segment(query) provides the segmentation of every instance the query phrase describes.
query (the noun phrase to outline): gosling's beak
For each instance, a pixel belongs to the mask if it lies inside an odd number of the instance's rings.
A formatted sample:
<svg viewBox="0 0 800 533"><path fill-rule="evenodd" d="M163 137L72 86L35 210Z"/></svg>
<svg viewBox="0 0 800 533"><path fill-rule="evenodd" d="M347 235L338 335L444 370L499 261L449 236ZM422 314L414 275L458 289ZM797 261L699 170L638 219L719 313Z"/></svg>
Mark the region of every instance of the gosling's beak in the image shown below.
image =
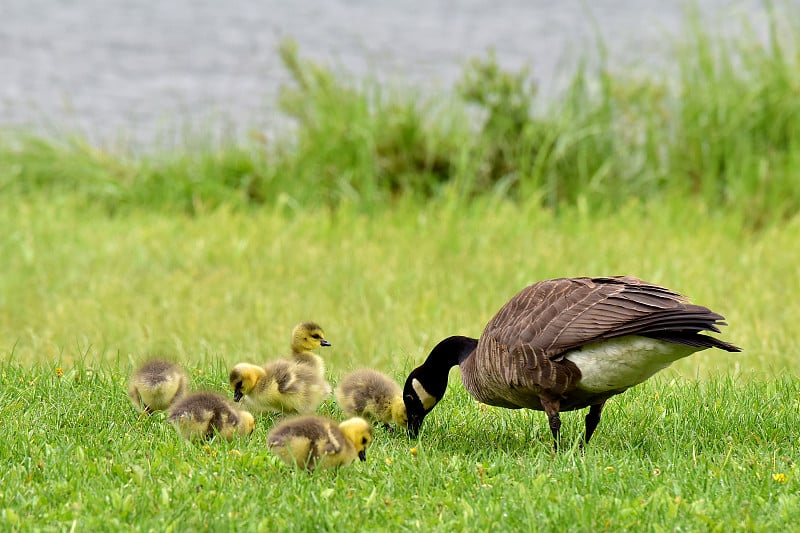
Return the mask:
<svg viewBox="0 0 800 533"><path fill-rule="evenodd" d="M321 346L327 346L325 347L332 346L330 342L323 338L320 342Z"/></svg>
<svg viewBox="0 0 800 533"><path fill-rule="evenodd" d="M361 450L358 454L359 459L363 462L366 461L366 450Z"/></svg>
<svg viewBox="0 0 800 533"><path fill-rule="evenodd" d="M241 391L242 390L238 390L234 392L234 396L233 398L235 402L239 402L242 399L243 395Z"/></svg>

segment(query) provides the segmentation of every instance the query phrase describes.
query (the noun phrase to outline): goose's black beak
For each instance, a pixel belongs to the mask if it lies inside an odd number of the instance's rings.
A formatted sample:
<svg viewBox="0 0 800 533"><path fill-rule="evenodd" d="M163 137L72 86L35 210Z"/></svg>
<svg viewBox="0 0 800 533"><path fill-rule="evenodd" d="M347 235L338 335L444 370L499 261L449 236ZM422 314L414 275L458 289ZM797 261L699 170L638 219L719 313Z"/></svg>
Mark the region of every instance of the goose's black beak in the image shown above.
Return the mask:
<svg viewBox="0 0 800 533"><path fill-rule="evenodd" d="M332 346L330 342L323 338L320 342L321 346L327 346L325 347Z"/></svg>
<svg viewBox="0 0 800 533"><path fill-rule="evenodd" d="M366 450L361 450L358 454L359 459L363 462L366 461Z"/></svg>
<svg viewBox="0 0 800 533"><path fill-rule="evenodd" d="M243 396L241 390L236 390L234 393L234 394L233 398L235 402L240 402Z"/></svg>
<svg viewBox="0 0 800 533"><path fill-rule="evenodd" d="M424 419L424 415L422 416L412 416L414 415L408 417L407 430L408 436L411 438L417 438L419 434L422 423Z"/></svg>
<svg viewBox="0 0 800 533"><path fill-rule="evenodd" d="M404 395L404 403L406 408L407 418L407 433L410 438L416 438L418 435L424 419L427 413L419 399L413 391L409 391L409 386L407 383Z"/></svg>

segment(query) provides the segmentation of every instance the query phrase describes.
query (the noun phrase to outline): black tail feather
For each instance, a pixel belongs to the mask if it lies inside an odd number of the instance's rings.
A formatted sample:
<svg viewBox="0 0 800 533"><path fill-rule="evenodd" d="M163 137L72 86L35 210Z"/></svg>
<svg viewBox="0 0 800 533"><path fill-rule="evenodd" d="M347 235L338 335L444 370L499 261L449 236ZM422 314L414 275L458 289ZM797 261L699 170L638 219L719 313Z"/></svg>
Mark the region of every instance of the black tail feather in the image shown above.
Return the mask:
<svg viewBox="0 0 800 533"><path fill-rule="evenodd" d="M690 331L666 331L662 332L649 332L640 335L668 342L692 346L706 348L719 348L729 352L742 352L741 348L716 338Z"/></svg>

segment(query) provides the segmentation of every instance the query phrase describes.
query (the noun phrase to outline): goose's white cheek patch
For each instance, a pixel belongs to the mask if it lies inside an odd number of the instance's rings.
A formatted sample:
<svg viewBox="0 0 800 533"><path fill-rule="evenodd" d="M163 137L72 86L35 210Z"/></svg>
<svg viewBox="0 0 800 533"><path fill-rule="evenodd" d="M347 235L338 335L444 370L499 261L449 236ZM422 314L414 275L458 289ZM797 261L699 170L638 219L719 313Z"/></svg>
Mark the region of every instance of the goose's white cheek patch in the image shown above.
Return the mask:
<svg viewBox="0 0 800 533"><path fill-rule="evenodd" d="M412 386L419 398L426 412L434 407L438 401L436 397L428 393L422 385L417 379L412 379Z"/></svg>

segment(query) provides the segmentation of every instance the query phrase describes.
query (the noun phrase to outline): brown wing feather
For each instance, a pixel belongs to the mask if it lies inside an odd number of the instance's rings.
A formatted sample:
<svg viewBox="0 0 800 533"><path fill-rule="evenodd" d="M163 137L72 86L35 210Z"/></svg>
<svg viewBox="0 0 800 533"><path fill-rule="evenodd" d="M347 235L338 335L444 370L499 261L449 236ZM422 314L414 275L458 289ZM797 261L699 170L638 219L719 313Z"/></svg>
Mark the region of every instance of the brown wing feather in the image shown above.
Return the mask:
<svg viewBox="0 0 800 533"><path fill-rule="evenodd" d="M709 338L707 346L716 345L713 339L696 334L701 331L719 331L717 325L724 325L723 317L702 306L689 304L685 297L664 287L647 283L634 277L606 277L602 278L562 278L543 281L525 288L509 301L486 326L480 344L485 345L484 337L507 347L525 346L539 357L553 358L569 350L592 342L625 335L647 335L677 342L684 337L688 337L687 343Z"/></svg>

